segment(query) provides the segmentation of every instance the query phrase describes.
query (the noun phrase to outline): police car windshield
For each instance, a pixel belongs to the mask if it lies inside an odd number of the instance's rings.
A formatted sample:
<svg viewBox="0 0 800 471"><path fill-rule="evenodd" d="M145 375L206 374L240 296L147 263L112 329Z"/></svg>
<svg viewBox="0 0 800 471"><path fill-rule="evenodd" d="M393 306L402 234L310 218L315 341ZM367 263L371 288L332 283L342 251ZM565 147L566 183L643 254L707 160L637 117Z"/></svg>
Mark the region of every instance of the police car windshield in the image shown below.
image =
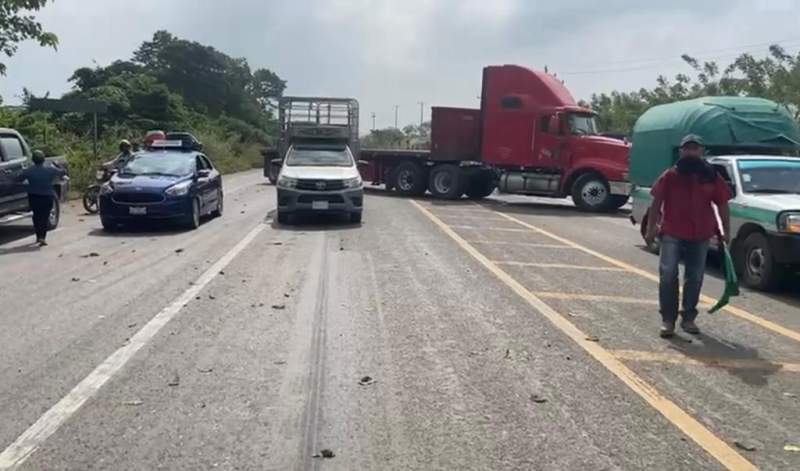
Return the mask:
<svg viewBox="0 0 800 471"><path fill-rule="evenodd" d="M286 162L286 166L312 166L335 167L349 167L353 165L353 159L349 150L345 147L302 147L298 148L292 148L287 157Z"/></svg>
<svg viewBox="0 0 800 471"><path fill-rule="evenodd" d="M138 155L131 161L122 168L120 174L127 176L149 175L172 176L187 176L193 174L195 167L195 160L194 155L186 153L147 153Z"/></svg>

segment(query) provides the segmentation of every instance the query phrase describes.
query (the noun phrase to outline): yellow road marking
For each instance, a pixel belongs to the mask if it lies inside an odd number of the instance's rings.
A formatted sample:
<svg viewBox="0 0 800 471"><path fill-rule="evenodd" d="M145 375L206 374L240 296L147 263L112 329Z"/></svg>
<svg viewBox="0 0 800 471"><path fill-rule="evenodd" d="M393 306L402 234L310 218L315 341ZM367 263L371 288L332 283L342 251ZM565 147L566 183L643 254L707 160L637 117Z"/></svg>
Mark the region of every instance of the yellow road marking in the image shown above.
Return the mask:
<svg viewBox="0 0 800 471"><path fill-rule="evenodd" d="M469 230L492 231L507 232L524 233L529 231L525 229L512 228L494 227L480 227L465 225L452 225L451 228L461 230Z"/></svg>
<svg viewBox="0 0 800 471"><path fill-rule="evenodd" d="M530 247L543 248L571 249L574 248L566 245L539 243L518 242L510 241L503 241L481 240L469 240L468 242L472 244L482 244L505 245L518 245Z"/></svg>
<svg viewBox="0 0 800 471"><path fill-rule="evenodd" d="M549 268L570 269L593 271L601 271L624 272L624 269L617 267L589 266L567 264L555 263L541 263L529 262L507 261L501 261L493 260L492 262L496 264L503 265L527 267Z"/></svg>
<svg viewBox="0 0 800 471"><path fill-rule="evenodd" d="M675 364L680 364L715 367L727 369L778 370L795 373L800 372L800 363L777 362L764 359L738 359L703 356L689 356L679 353L667 353L629 350L612 350L611 353L617 358L621 360L648 362L659 362Z"/></svg>
<svg viewBox="0 0 800 471"><path fill-rule="evenodd" d="M755 466L731 447L635 373L598 343L587 339L587 335L486 257L437 217L415 201L410 202L463 249L512 290L588 353L667 419L727 468L733 470L757 470Z"/></svg>
<svg viewBox="0 0 800 471"><path fill-rule="evenodd" d="M594 256L602 260L645 278L655 282L660 281L657 275L596 251L567 239L503 213L491 210L505 218L529 229L573 248ZM800 341L800 333L776 323L757 316L743 309L729 305L722 308L729 313L753 323L773 332L779 334L796 341ZM714 305L717 301L706 295L701 295L700 300L709 305Z"/></svg>
<svg viewBox="0 0 800 471"><path fill-rule="evenodd" d="M611 295L588 294L555 292L534 292L532 293L541 298L564 300L598 301L603 302L620 303L629 304L658 305L658 300L643 298L639 298ZM700 307L710 307L712 304L701 302Z"/></svg>

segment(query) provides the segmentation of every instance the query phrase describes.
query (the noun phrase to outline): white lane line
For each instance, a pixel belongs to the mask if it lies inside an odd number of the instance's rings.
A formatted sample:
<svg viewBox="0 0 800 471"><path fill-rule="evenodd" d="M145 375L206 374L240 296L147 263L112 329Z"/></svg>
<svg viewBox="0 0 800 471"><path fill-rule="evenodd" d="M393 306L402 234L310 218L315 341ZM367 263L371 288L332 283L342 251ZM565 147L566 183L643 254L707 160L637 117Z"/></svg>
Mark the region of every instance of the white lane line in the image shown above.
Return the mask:
<svg viewBox="0 0 800 471"><path fill-rule="evenodd" d="M9 470L17 468L89 399L107 382L126 365L129 360L143 347L169 322L240 253L268 226L264 223L260 223L228 252L211 266L182 294L157 314L132 337L128 344L118 349L98 366L65 396L45 413L0 454L0 470Z"/></svg>

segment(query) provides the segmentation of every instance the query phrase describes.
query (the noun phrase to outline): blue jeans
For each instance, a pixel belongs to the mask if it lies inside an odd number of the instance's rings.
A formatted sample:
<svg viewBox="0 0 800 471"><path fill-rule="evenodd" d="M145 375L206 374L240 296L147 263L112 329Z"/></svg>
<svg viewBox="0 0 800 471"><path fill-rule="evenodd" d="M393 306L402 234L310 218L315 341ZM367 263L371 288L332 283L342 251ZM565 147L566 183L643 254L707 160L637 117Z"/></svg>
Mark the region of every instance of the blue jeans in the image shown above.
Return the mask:
<svg viewBox="0 0 800 471"><path fill-rule="evenodd" d="M660 276L659 295L660 312L664 322L674 323L677 319L679 312L679 262L683 259L685 268L682 307L682 318L686 321L693 321L698 314L697 307L702 286L708 251L708 241L698 242L681 240L668 236L663 236L661 240L659 271Z"/></svg>

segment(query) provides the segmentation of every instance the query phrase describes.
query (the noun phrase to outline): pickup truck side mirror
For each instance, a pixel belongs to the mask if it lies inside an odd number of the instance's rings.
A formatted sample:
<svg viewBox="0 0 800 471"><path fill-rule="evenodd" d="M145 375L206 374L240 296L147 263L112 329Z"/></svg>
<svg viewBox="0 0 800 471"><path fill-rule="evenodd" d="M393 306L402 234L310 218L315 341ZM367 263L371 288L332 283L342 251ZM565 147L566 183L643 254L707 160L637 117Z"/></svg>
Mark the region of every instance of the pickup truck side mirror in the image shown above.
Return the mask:
<svg viewBox="0 0 800 471"><path fill-rule="evenodd" d="M279 158L274 159L270 160L270 164L276 166L282 166L283 162L283 159Z"/></svg>
<svg viewBox="0 0 800 471"><path fill-rule="evenodd" d="M370 162L366 160L358 160L357 163L358 166L366 166L370 165Z"/></svg>
<svg viewBox="0 0 800 471"><path fill-rule="evenodd" d="M199 178L208 178L210 175L211 171L208 169L200 169L197 174Z"/></svg>

